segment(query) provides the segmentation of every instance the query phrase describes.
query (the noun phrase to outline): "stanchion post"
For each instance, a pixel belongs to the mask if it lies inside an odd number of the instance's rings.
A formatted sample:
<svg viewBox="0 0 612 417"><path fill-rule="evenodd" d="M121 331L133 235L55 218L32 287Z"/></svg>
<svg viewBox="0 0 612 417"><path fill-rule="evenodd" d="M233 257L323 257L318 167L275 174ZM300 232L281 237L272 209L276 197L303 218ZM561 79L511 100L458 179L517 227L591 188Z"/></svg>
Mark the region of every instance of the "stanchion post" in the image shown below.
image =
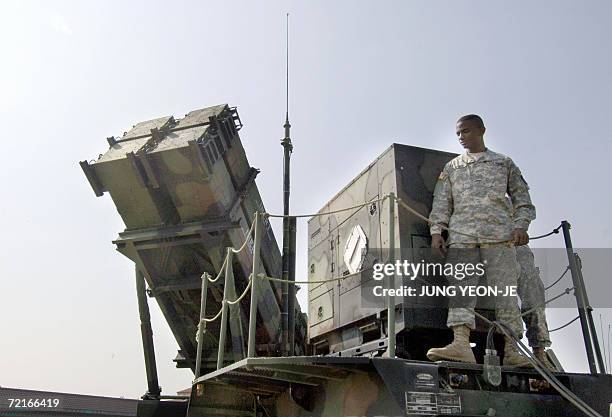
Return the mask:
<svg viewBox="0 0 612 417"><path fill-rule="evenodd" d="M253 256L251 294L249 318L248 348L246 357L251 358L255 357L256 335L256 328L257 310L259 279L258 275L259 273L261 228L261 214L256 211L254 220L255 222Z"/></svg>
<svg viewBox="0 0 612 417"><path fill-rule="evenodd" d="M576 298L582 331L589 367L591 374L597 374L597 367L594 355L591 334L591 330L589 326L587 315L587 304L585 296L586 295L583 291L584 287L581 285L575 253L574 253L569 230L571 226L565 219L562 223L562 227L571 274L574 287L574 291Z"/></svg>
<svg viewBox="0 0 612 417"><path fill-rule="evenodd" d="M602 355L601 348L598 340L597 331L593 318L592 313L592 308L590 304L582 272L582 266L581 262L577 253L575 255L577 261L576 263L578 267L577 270L580 283L582 290L583 297L586 307L586 312L587 318L591 332L592 345L593 345L595 352L594 352L598 367L600 373L607 373L607 372L603 356Z"/></svg>
<svg viewBox="0 0 612 417"><path fill-rule="evenodd" d="M223 366L227 328L227 314L228 306L227 301L229 289L229 284L230 278L232 257L233 253L231 248L227 248L224 275L224 286L221 310L221 320L217 361L217 369L221 369Z"/></svg>
<svg viewBox="0 0 612 417"><path fill-rule="evenodd" d="M388 318L388 355L391 359L395 357L396 344L395 335L395 297L390 295L388 291L387 296ZM389 229L389 263L394 263L395 253L395 204L396 202L394 193L389 193L389 219L388 223ZM388 276L388 289L391 290L395 288L395 274Z"/></svg>
<svg viewBox="0 0 612 417"><path fill-rule="evenodd" d="M197 336L197 350L196 354L195 375L195 380L200 376L201 370L202 351L203 345L203 338L206 324L205 317L207 294L207 290L209 277L208 273L204 272L201 277L202 281L201 290L201 296L200 317Z"/></svg>

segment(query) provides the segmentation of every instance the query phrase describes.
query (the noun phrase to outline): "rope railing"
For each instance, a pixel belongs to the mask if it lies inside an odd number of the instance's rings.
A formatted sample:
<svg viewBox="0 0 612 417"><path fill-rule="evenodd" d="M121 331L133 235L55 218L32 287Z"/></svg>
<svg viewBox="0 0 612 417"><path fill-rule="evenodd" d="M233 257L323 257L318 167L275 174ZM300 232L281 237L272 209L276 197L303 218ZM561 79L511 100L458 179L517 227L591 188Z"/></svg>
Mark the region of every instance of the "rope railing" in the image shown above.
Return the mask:
<svg viewBox="0 0 612 417"><path fill-rule="evenodd" d="M406 203L400 198L395 197L395 200L399 205L430 225L436 225L444 230L465 236L488 241L491 243L505 243L511 240L501 240L496 237L490 237L477 234L466 233L439 223L435 223L430 219ZM286 215L267 213L263 213L264 217L277 218L294 218L317 217L334 214L359 208L372 204L383 201L389 198L389 193L380 198L349 207L321 213L294 215ZM553 234L558 234L562 226L561 225L549 232L549 233L533 237L530 237L530 240L535 240L547 237Z"/></svg>
<svg viewBox="0 0 612 417"><path fill-rule="evenodd" d="M544 238L550 236L554 234L558 234L560 229L562 228L562 225L559 225L559 226L551 231L551 232L537 236L533 237L530 237L530 240L535 240Z"/></svg>
<svg viewBox="0 0 612 417"><path fill-rule="evenodd" d="M233 247L227 248L235 254L242 252L246 247L249 241L249 239L254 229L255 222L253 222L249 230L246 234L246 237L243 243L239 249L234 249ZM212 283L216 282L224 273L224 271L228 258L227 254L223 262L217 275L213 280L209 278L209 282Z"/></svg>
<svg viewBox="0 0 612 417"><path fill-rule="evenodd" d="M252 287L253 283L252 274L249 276L248 283L241 295L231 302L228 298L228 288L231 284L232 292L235 292L232 264L232 256L241 252L246 248L250 239L257 227L259 214L256 211L254 220L246 234L244 241L238 249L228 246L226 254L217 276L213 279L206 272L202 276L201 298L200 305L200 318L196 332L196 342L197 342L195 374L196 379L200 376L203 344L203 337L206 330L206 325L215 321L221 317L221 322L217 364L217 368L221 367L223 363L224 348L227 320L225 316L228 306L233 306L241 302ZM225 278L223 297L220 309L213 317L209 318L205 317L208 283L216 283L222 276L226 277Z"/></svg>
<svg viewBox="0 0 612 417"><path fill-rule="evenodd" d="M279 214L263 213L264 217L277 218L297 218L314 217L318 217L325 216L342 212L352 210L383 201L389 198L389 194L383 195L383 197L353 206L335 210L322 213L307 214L295 215L283 215Z"/></svg>
<svg viewBox="0 0 612 417"><path fill-rule="evenodd" d="M248 282L248 283L243 292L236 300L232 301L223 299L221 302L222 304L225 303L229 305L235 305L239 303L246 295L251 287L252 281L250 276ZM222 312L222 307L217 313L216 315L211 318L205 318L203 321L206 323L210 323L215 321L220 317Z"/></svg>
<svg viewBox="0 0 612 417"><path fill-rule="evenodd" d="M360 275L363 271L358 272L336 278L321 280L314 280L300 281L288 280L259 274L258 277L271 281L292 284L315 284L342 281L353 276ZM357 205L324 213L318 213L310 215L279 215L264 213L265 216L278 218L289 217L313 217L327 215L341 212L358 208L388 199L391 195L387 194L381 198ZM510 240L501 240L496 238L462 232L442 224L437 224L444 230L454 233L482 240L492 241L489 243L506 243ZM429 224L434 224L434 222L406 203L402 199L392 196L398 205L402 207ZM566 289L563 293L532 308L520 315L524 316L571 292L575 287ZM548 233L531 238L529 240L541 239L558 233L562 226L560 225ZM553 284L546 288L546 290L551 288L562 279L570 268L569 265L560 278L556 280Z"/></svg>
<svg viewBox="0 0 612 417"><path fill-rule="evenodd" d="M271 277L263 274L259 274L258 277L271 281L284 283L295 284L319 284L324 283L341 281L361 274L364 271L359 271L354 273L345 275L341 277L333 278L322 280L313 280L301 281L287 280L279 278Z"/></svg>
<svg viewBox="0 0 612 417"><path fill-rule="evenodd" d="M556 280L550 285L546 287L545 286L545 291L550 289L554 286L559 282L561 281L561 280L567 273L570 269L570 266L568 265L565 270L560 277Z"/></svg>
<svg viewBox="0 0 612 417"><path fill-rule="evenodd" d="M207 278L210 283L213 283L217 281L224 273L225 267L227 263L227 256L226 256L220 268L220 270L216 277L213 279L212 279L209 277Z"/></svg>
<svg viewBox="0 0 612 417"><path fill-rule="evenodd" d="M239 249L229 248L234 254L237 254L243 251L246 247L249 241L249 239L253 233L255 226L255 221L253 221L249 230L246 234L246 237L244 242L240 248ZM226 254L226 260L228 256Z"/></svg>
<svg viewBox="0 0 612 417"><path fill-rule="evenodd" d="M429 224L434 224L431 220L393 194L389 193L380 198L348 207L330 211L311 214L293 215L282 215L267 213L256 213L253 221L240 248L227 248L227 254L217 276L213 280L206 273L203 277L202 284L201 316L197 335L198 345L197 349L198 357L196 365L196 378L199 378L202 346L202 336L206 329L206 324L213 322L221 317L221 328L220 332L217 369L223 365L224 346L227 323L226 311L227 307L239 304L249 292L251 296L248 328L247 357L255 357L255 338L259 280L265 280L296 285L301 284L319 284L342 281L364 273L360 271L334 278L296 281L269 276L260 271L259 256L260 252L262 231L262 219L271 218L297 218L326 216L357 209L390 199L388 225L390 232L389 236L390 262L392 262L392 251L395 246L395 231L394 227L395 215L395 203ZM253 236L253 264L247 285L239 297L232 301L228 299L227 286L233 286L233 274L231 262L231 256L244 250ZM204 317L206 298L207 284L216 282L224 274L225 280L224 294L219 311L211 318ZM387 327L389 339L388 348L388 357L395 357L394 331L395 317L394 298L387 293L388 323ZM466 233L444 225L439 225L442 229L453 233L487 241L491 243L507 243L510 241L476 234ZM564 292L521 314L523 316L530 313L536 309L541 308L561 297L569 294L575 287L567 288ZM540 239L559 233L560 225L549 233L531 238L531 240ZM389 277L388 284L389 288L395 288L395 275ZM550 289L562 279L570 268L569 265L560 278L546 289ZM567 326L577 319L570 322L552 331L559 330ZM486 321L492 323L477 312L476 314Z"/></svg>
<svg viewBox="0 0 612 417"><path fill-rule="evenodd" d="M239 303L246 295L249 291L252 285L252 278L250 275L248 283L243 292L236 300L232 301L226 300L226 303L229 305L235 305Z"/></svg>
<svg viewBox="0 0 612 417"><path fill-rule="evenodd" d="M561 330L567 327L573 323L580 318L580 316L576 316L576 317L565 324L556 328L549 330L549 333Z"/></svg>
<svg viewBox="0 0 612 417"><path fill-rule="evenodd" d="M570 294L571 291L575 290L575 287L569 287L571 288L567 288L561 293L556 296L544 301L544 302L539 304L520 314L520 317L522 317L532 313L538 309L544 307L548 304L566 295Z"/></svg>
<svg viewBox="0 0 612 417"><path fill-rule="evenodd" d="M407 210L422 220L426 222L431 225L436 225L446 231L465 236L475 238L481 240L486 240L491 242L489 243L506 243L511 240L499 240L499 238L495 238L481 235L477 234L472 234L457 230L455 228L451 228L443 224L438 223L434 223L432 220L418 212L417 210L410 206L400 199L398 197L397 201L399 205ZM529 240L534 240L539 239L555 234L559 233L559 229L563 226L560 225L549 233L541 235L534 237L530 237Z"/></svg>
<svg viewBox="0 0 612 417"><path fill-rule="evenodd" d="M432 220L427 217L423 215L415 209L407 204L405 202L398 198L397 201L399 205L430 225L437 225L442 229L453 233L481 240L486 240L491 242L488 243L506 243L511 240L501 240L497 238L488 237L476 234L472 234L460 231L449 227L443 224L433 222Z"/></svg>
<svg viewBox="0 0 612 417"><path fill-rule="evenodd" d="M207 318L203 319L203 322L206 323L210 323L215 321L221 316L222 310L221 308L217 313L216 315L211 318ZM222 303L224 302L226 301L222 301Z"/></svg>

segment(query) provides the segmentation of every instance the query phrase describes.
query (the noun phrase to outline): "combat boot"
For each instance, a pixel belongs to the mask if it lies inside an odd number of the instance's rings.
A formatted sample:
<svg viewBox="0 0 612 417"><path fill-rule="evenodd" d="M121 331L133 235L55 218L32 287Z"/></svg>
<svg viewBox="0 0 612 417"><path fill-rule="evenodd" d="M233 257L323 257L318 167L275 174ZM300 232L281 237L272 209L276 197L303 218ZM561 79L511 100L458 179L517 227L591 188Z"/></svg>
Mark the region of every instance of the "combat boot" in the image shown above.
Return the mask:
<svg viewBox="0 0 612 417"><path fill-rule="evenodd" d="M527 357L519 352L512 339L505 337L505 342L504 355L503 366L511 366L527 368L533 368L533 366Z"/></svg>
<svg viewBox="0 0 612 417"><path fill-rule="evenodd" d="M549 370L549 371L556 372L558 371L556 367L550 360L544 347L534 347L533 350L534 356L544 364L545 368Z"/></svg>
<svg viewBox="0 0 612 417"><path fill-rule="evenodd" d="M432 348L427 353L427 357L432 361L448 360L449 361L463 362L475 364L476 362L474 355L469 342L470 328L466 325L462 325L458 326L453 326L452 328L454 335L453 343L441 348Z"/></svg>

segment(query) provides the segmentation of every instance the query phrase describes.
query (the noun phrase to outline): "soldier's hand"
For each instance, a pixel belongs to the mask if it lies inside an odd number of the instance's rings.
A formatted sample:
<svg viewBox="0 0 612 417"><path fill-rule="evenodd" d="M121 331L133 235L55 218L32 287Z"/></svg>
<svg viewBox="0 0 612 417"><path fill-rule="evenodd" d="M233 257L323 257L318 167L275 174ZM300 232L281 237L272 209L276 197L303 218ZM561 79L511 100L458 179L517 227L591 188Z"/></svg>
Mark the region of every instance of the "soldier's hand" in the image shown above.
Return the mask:
<svg viewBox="0 0 612 417"><path fill-rule="evenodd" d="M432 237L431 243L431 247L437 251L440 255L445 256L446 254L446 245L444 239L441 234L433 234Z"/></svg>
<svg viewBox="0 0 612 417"><path fill-rule="evenodd" d="M513 242L515 246L520 246L528 244L529 240L529 237L526 231L526 230L517 228L513 230L511 235L512 237Z"/></svg>

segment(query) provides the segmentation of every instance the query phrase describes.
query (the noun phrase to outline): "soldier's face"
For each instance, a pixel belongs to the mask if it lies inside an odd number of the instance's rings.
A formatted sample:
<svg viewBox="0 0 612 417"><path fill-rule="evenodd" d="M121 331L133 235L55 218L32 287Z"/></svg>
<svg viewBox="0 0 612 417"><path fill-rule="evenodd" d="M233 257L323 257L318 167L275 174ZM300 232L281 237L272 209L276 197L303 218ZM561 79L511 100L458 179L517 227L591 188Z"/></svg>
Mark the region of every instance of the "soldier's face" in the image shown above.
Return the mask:
<svg viewBox="0 0 612 417"><path fill-rule="evenodd" d="M471 120L463 121L457 123L456 128L456 133L460 143L464 148L469 150L476 149L482 146L485 128L481 126L476 122Z"/></svg>

